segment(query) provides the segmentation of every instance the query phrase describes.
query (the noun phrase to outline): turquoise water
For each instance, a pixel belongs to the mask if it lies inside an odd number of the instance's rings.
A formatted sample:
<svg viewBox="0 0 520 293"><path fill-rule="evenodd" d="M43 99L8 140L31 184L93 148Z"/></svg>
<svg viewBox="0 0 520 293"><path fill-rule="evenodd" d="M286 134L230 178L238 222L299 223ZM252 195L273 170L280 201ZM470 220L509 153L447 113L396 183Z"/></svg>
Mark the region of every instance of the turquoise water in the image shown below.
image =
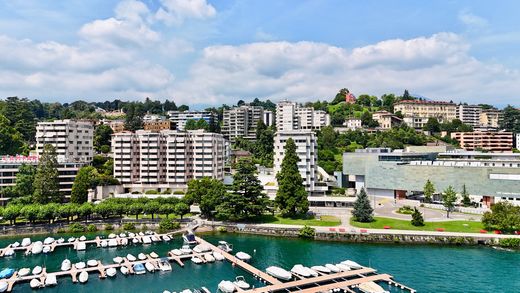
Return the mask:
<svg viewBox="0 0 520 293"><path fill-rule="evenodd" d="M276 265L289 269L295 264L313 265L338 262L348 258L376 269L381 273L387 273L393 276L395 280L421 292L520 292L520 252L502 251L484 247L471 247L404 245L356 244L333 242L309 241L294 239L232 234L205 234L203 238L215 244L219 240L226 240L234 245L235 250L250 253L253 257L252 265L262 270L271 265ZM91 274L87 284L73 284L69 276L58 279L58 286L39 290L43 292L160 292L166 289L177 291L184 289L205 286L215 293L218 284L222 279L232 280L238 275L244 275L249 282L257 287L262 285L239 268L235 268L226 262L217 262L212 264L196 265L186 260L184 269L172 262L173 272L160 272L136 276L124 276L118 273L117 278L100 280L96 274ZM11 267L15 269L45 265L48 271L58 271L63 259L68 258L73 262L98 259L105 263L112 263L112 258L130 253L136 256L141 252L148 253L154 251L164 257L167 251L180 246L182 241L178 236L173 242L148 245L131 245L121 248L96 248L90 245L85 252L77 252L70 248L57 248L55 252L45 255L25 256L19 251L15 257L0 258L0 267ZM12 292L30 292L29 284L18 284ZM3 247L21 238L2 238L0 242L0 247ZM32 237L34 241L45 237Z"/></svg>

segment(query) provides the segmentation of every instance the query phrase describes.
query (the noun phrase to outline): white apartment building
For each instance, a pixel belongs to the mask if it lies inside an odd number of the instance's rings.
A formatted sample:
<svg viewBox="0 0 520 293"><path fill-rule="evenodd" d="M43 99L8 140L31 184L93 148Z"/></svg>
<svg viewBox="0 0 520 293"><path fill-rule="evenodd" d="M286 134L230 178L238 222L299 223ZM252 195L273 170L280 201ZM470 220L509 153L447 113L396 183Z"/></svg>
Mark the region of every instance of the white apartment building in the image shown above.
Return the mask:
<svg viewBox="0 0 520 293"><path fill-rule="evenodd" d="M425 126L429 118L436 118L441 123L450 122L454 119L456 119L457 106L453 103L449 102L418 100L404 100L397 102L394 106L394 113L401 112L404 117L404 122L409 126L415 128L421 128Z"/></svg>
<svg viewBox="0 0 520 293"><path fill-rule="evenodd" d="M125 188L134 189L138 188L145 189L185 188L189 180L206 177L223 180L226 155L226 142L221 134L207 132L200 130L183 132L174 130L165 130L158 132L139 130L134 133L126 132L114 134L112 138L112 148L114 156L114 177L119 180Z"/></svg>
<svg viewBox="0 0 520 293"><path fill-rule="evenodd" d="M274 114L273 112L268 110L264 110L263 119L264 124L268 127L273 126L275 123L275 119Z"/></svg>
<svg viewBox="0 0 520 293"><path fill-rule="evenodd" d="M277 102L276 115L276 125L278 131L305 130L319 130L321 127L330 125L330 115L323 111L314 109L310 107L303 107L294 102L284 100L278 103Z"/></svg>
<svg viewBox="0 0 520 293"><path fill-rule="evenodd" d="M354 130L363 128L362 127L362 120L358 118L349 118L345 120L344 125L350 130Z"/></svg>
<svg viewBox="0 0 520 293"><path fill-rule="evenodd" d="M315 133L309 130L305 131L301 130L296 131L293 130L289 131L278 131L275 136L274 141L274 174L278 173L281 169L281 165L285 154L285 145L288 139L292 138L296 145L297 149L296 151L300 160L298 164L298 168L302 177L304 180L305 187L307 192L312 193L315 189L318 175L317 164L318 160L317 149L317 139Z"/></svg>
<svg viewBox="0 0 520 293"><path fill-rule="evenodd" d="M465 124L469 125L473 127L477 127L480 126L480 117L482 112L482 108L480 106L476 105L467 105L461 104L457 106L456 113L456 118L460 120Z"/></svg>
<svg viewBox="0 0 520 293"><path fill-rule="evenodd" d="M175 125L177 130L181 130L181 131L185 130L185 125L188 120L205 120L208 124L212 122L217 120L216 114L210 111L168 111L169 120Z"/></svg>
<svg viewBox="0 0 520 293"><path fill-rule="evenodd" d="M222 132L223 136L231 141L234 141L236 137L243 137L247 139L256 139L256 129L258 121L264 120L264 111L263 107L258 106L242 105L242 106L231 108L233 109L224 110L223 115L223 121Z"/></svg>
<svg viewBox="0 0 520 293"><path fill-rule="evenodd" d="M91 162L93 158L93 136L94 128L92 122L88 121L70 120L56 120L51 122L39 122L36 129L36 150L39 156L43 153L43 149L46 144L50 144L55 147L58 156L64 158L64 161L73 162Z"/></svg>

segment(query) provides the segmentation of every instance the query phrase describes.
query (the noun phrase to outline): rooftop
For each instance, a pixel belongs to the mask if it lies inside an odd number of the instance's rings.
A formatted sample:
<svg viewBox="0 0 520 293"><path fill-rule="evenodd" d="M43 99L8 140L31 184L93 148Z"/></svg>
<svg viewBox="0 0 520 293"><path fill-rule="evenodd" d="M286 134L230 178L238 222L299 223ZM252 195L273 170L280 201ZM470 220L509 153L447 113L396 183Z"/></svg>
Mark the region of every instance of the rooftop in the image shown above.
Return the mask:
<svg viewBox="0 0 520 293"><path fill-rule="evenodd" d="M396 103L397 104L425 104L444 105L457 105L451 102L441 101L417 100L402 100Z"/></svg>

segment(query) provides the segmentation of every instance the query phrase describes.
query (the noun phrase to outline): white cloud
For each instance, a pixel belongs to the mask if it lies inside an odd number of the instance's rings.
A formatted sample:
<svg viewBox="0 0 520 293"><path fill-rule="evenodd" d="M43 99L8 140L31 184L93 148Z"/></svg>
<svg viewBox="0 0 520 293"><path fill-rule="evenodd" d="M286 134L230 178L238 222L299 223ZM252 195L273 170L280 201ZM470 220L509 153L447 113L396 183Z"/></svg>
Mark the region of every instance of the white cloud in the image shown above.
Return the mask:
<svg viewBox="0 0 520 293"><path fill-rule="evenodd" d="M459 12L458 17L459 21L460 21L471 29L479 29L484 28L488 26L488 22L486 19L471 13L467 10L463 10Z"/></svg>
<svg viewBox="0 0 520 293"><path fill-rule="evenodd" d="M210 18L216 15L216 11L214 7L205 0L161 0L162 7L159 8L155 15L156 19L165 23L169 25L178 25L184 22L184 20L191 18L196 19L205 19Z"/></svg>

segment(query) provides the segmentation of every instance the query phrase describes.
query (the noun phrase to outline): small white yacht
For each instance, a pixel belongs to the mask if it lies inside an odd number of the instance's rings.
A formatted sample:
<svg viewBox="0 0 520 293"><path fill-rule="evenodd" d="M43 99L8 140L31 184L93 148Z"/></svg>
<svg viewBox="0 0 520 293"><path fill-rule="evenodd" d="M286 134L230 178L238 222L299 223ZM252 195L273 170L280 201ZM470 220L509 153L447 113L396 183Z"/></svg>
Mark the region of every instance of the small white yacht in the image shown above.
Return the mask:
<svg viewBox="0 0 520 293"><path fill-rule="evenodd" d="M20 246L20 243L19 242L15 242L12 244L11 245L12 248L16 248Z"/></svg>
<svg viewBox="0 0 520 293"><path fill-rule="evenodd" d="M120 233L119 236L121 238L125 238L128 236L124 233Z"/></svg>
<svg viewBox="0 0 520 293"><path fill-rule="evenodd" d="M183 245L180 250L184 255L189 254L193 253L192 252L192 249L188 246L190 245Z"/></svg>
<svg viewBox="0 0 520 293"><path fill-rule="evenodd" d="M68 259L66 259L62 262L61 267L61 271L66 271L70 270L71 266L71 261Z"/></svg>
<svg viewBox="0 0 520 293"><path fill-rule="evenodd" d="M132 241L133 244L135 244L139 243L139 240L137 238L133 238Z"/></svg>
<svg viewBox="0 0 520 293"><path fill-rule="evenodd" d="M5 257L14 255L15 253L14 249L8 248L4 251L4 255Z"/></svg>
<svg viewBox="0 0 520 293"><path fill-rule="evenodd" d="M34 275L38 275L42 273L42 269L43 270L41 266L37 266L33 268L32 273Z"/></svg>
<svg viewBox="0 0 520 293"><path fill-rule="evenodd" d="M51 250L51 246L47 245L43 246L42 252L45 253L49 253Z"/></svg>
<svg viewBox="0 0 520 293"><path fill-rule="evenodd" d="M128 238L122 238L121 241L121 245L125 246L128 245Z"/></svg>
<svg viewBox="0 0 520 293"><path fill-rule="evenodd" d="M122 263L124 259L123 258L118 256L118 257L113 258L113 262L118 264Z"/></svg>
<svg viewBox="0 0 520 293"><path fill-rule="evenodd" d="M317 266L312 266L311 269L317 272L324 273L324 274L328 274L332 272L330 269L324 266L319 265Z"/></svg>
<svg viewBox="0 0 520 293"><path fill-rule="evenodd" d="M213 253L213 257L218 261L222 261L226 259L225 258L220 252L214 251Z"/></svg>
<svg viewBox="0 0 520 293"><path fill-rule="evenodd" d="M152 242L151 238L149 237L151 236L143 236L142 239L143 244L151 244Z"/></svg>
<svg viewBox="0 0 520 293"><path fill-rule="evenodd" d="M219 292L220 291L224 293L233 293L236 289L234 283L230 281L222 280L218 285Z"/></svg>
<svg viewBox="0 0 520 293"><path fill-rule="evenodd" d="M348 266L344 264L341 263L334 265L342 271L349 271L352 269Z"/></svg>
<svg viewBox="0 0 520 293"><path fill-rule="evenodd" d="M127 235L132 238L136 236L136 234L131 232Z"/></svg>
<svg viewBox="0 0 520 293"><path fill-rule="evenodd" d="M218 248L222 249L223 251L228 252L228 253L233 251L233 245L228 243L225 241L219 241L218 244Z"/></svg>
<svg viewBox="0 0 520 293"><path fill-rule="evenodd" d="M211 248L206 245L201 244L197 244L199 245L196 245L193 249L194 252L199 253L203 253L211 250Z"/></svg>
<svg viewBox="0 0 520 293"><path fill-rule="evenodd" d="M171 250L171 253L174 255L179 256L183 254L181 250L179 249L175 249Z"/></svg>
<svg viewBox="0 0 520 293"><path fill-rule="evenodd" d="M88 260L87 262L87 266L92 267L94 267L98 265L98 261L96 260L90 259L92 260Z"/></svg>
<svg viewBox="0 0 520 293"><path fill-rule="evenodd" d="M34 254L40 254L43 250L43 243L40 241L38 241L34 243L31 249L31 253Z"/></svg>
<svg viewBox="0 0 520 293"><path fill-rule="evenodd" d="M67 241L70 243L76 241L76 238L74 237L70 237L70 239L69 237Z"/></svg>
<svg viewBox="0 0 520 293"><path fill-rule="evenodd" d="M102 240L100 244L101 246L101 247L105 248L108 247L108 241L106 240Z"/></svg>
<svg viewBox="0 0 520 293"><path fill-rule="evenodd" d="M157 253L153 252L151 252L150 255L152 258L158 258L159 256Z"/></svg>
<svg viewBox="0 0 520 293"><path fill-rule="evenodd" d="M340 269L336 266L332 264L325 264L325 267L328 268L331 272L335 273L340 272Z"/></svg>
<svg viewBox="0 0 520 293"><path fill-rule="evenodd" d="M171 264L169 262L168 258L161 258L159 262L159 267L161 271L171 271L172 269Z"/></svg>
<svg viewBox="0 0 520 293"><path fill-rule="evenodd" d="M43 285L42 284L38 279L32 279L30 282L30 287L33 289L39 288Z"/></svg>
<svg viewBox="0 0 520 293"><path fill-rule="evenodd" d="M23 238L21 244L22 247L26 247L30 245L32 243L30 238Z"/></svg>
<svg viewBox="0 0 520 293"><path fill-rule="evenodd" d="M79 262L75 264L75 267L78 269L84 269L86 267L86 263L82 261L83 262Z"/></svg>
<svg viewBox="0 0 520 293"><path fill-rule="evenodd" d="M311 273L310 275L309 269L300 264L297 264L292 267L291 272L299 276L306 278L311 277Z"/></svg>
<svg viewBox="0 0 520 293"><path fill-rule="evenodd" d="M55 239L51 237L46 237L48 238L45 238L43 242L45 245L49 245L55 242Z"/></svg>
<svg viewBox="0 0 520 293"><path fill-rule="evenodd" d="M145 264L145 268L150 272L154 272L155 270L155 268L153 264L149 262L146 262Z"/></svg>
<svg viewBox="0 0 520 293"><path fill-rule="evenodd" d="M82 235L79 239L79 241L86 241L86 236Z"/></svg>
<svg viewBox="0 0 520 293"><path fill-rule="evenodd" d="M196 264L201 264L204 262L198 257L195 256L191 258L191 261Z"/></svg>
<svg viewBox="0 0 520 293"><path fill-rule="evenodd" d="M128 275L129 271L127 267L123 266L121 267L120 268L120 272L124 275Z"/></svg>
<svg viewBox="0 0 520 293"><path fill-rule="evenodd" d="M113 233L110 233L108 236L109 239L113 239L116 238L117 235Z"/></svg>
<svg viewBox="0 0 520 293"><path fill-rule="evenodd" d="M79 282L82 283L86 283L88 280L89 276L87 272L86 271L82 271L79 275Z"/></svg>
<svg viewBox="0 0 520 293"><path fill-rule="evenodd" d="M370 281L371 282L367 282L359 284L358 287L359 290L364 293L388 293L389 291L383 289L381 286L374 282Z"/></svg>
<svg viewBox="0 0 520 293"><path fill-rule="evenodd" d="M196 245L197 243L195 236L195 235L192 230L188 230L185 234L182 235L183 240L185 244L190 245Z"/></svg>
<svg viewBox="0 0 520 293"><path fill-rule="evenodd" d="M64 238L60 238L55 241L59 244L60 244L65 242Z"/></svg>
<svg viewBox="0 0 520 293"><path fill-rule="evenodd" d="M131 254L127 254L126 258L130 261L136 261L137 260L136 257Z"/></svg>
<svg viewBox="0 0 520 293"><path fill-rule="evenodd" d="M108 246L111 247L115 247L119 244L118 243L116 239L110 239L108 242Z"/></svg>
<svg viewBox="0 0 520 293"><path fill-rule="evenodd" d="M6 291L8 287L8 283L5 281L0 281L0 292L4 292Z"/></svg>
<svg viewBox="0 0 520 293"><path fill-rule="evenodd" d="M19 277L23 277L29 275L29 273L32 271L28 268L23 268L18 271L18 275Z"/></svg>
<svg viewBox="0 0 520 293"><path fill-rule="evenodd" d="M244 252L237 252L235 256L239 259L246 262L250 261L251 257L250 255Z"/></svg>
<svg viewBox="0 0 520 293"><path fill-rule="evenodd" d="M147 259L147 256L143 253L139 253L137 257L138 257L139 260L143 260Z"/></svg>
<svg viewBox="0 0 520 293"><path fill-rule="evenodd" d="M361 269L362 267L361 265L351 260L347 260L340 263L343 264L351 268L352 269Z"/></svg>
<svg viewBox="0 0 520 293"><path fill-rule="evenodd" d="M283 280L291 280L292 278L292 274L284 269L276 266L271 266L266 269L267 274L268 274L276 278Z"/></svg>
<svg viewBox="0 0 520 293"><path fill-rule="evenodd" d="M233 284L240 288L245 290L250 288L250 285L246 282L244 277L242 276L237 276Z"/></svg>
<svg viewBox="0 0 520 293"><path fill-rule="evenodd" d="M116 268L110 268L106 269L106 275L109 277L113 277L115 276L117 272Z"/></svg>
<svg viewBox="0 0 520 293"><path fill-rule="evenodd" d="M215 259L211 253L206 253L208 254L203 255L205 260L210 263L215 262Z"/></svg>
<svg viewBox="0 0 520 293"><path fill-rule="evenodd" d="M57 285L57 279L55 274L47 274L46 278L45 279L45 286L52 286Z"/></svg>
<svg viewBox="0 0 520 293"><path fill-rule="evenodd" d="M143 264L139 263L133 265L133 269L136 275L145 274L146 272L145 266Z"/></svg>
<svg viewBox="0 0 520 293"><path fill-rule="evenodd" d="M163 235L162 237L163 241L166 241L167 242L171 240L171 238L167 235Z"/></svg>

